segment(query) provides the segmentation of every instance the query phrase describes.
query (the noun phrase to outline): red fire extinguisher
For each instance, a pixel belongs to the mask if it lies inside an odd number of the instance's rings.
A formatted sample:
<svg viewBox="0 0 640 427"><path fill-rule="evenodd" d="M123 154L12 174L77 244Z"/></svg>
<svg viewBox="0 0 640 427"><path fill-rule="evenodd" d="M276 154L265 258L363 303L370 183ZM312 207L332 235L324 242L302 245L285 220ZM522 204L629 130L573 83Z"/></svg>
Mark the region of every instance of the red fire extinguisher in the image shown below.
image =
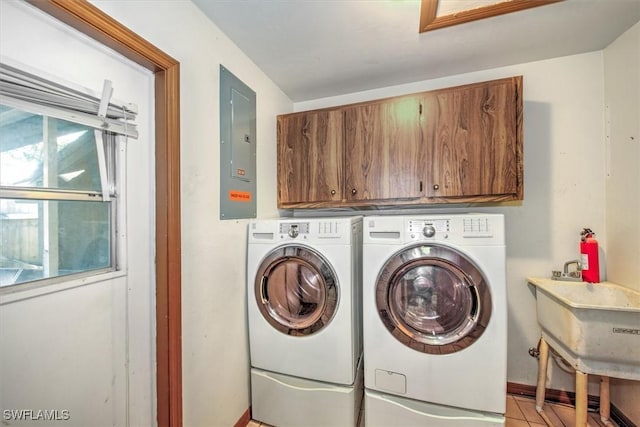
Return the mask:
<svg viewBox="0 0 640 427"><path fill-rule="evenodd" d="M600 283L599 262L598 243L594 236L596 235L590 228L584 228L581 234L580 250L581 258L582 280L591 283Z"/></svg>

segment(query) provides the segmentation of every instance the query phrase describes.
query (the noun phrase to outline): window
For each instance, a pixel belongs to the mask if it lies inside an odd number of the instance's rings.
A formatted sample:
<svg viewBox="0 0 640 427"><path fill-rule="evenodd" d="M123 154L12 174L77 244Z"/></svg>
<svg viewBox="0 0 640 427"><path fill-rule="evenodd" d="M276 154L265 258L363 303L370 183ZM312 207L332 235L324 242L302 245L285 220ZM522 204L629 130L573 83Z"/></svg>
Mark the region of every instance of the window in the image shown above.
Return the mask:
<svg viewBox="0 0 640 427"><path fill-rule="evenodd" d="M123 140L100 115L70 110L51 101L47 93L14 86L8 88L6 74L0 68L0 288L47 279L54 282L57 277L115 270L117 265L116 254L116 222L120 193L116 177L124 156L118 156L116 149L124 146ZM95 99L90 109L100 110L101 99ZM28 102L13 95L28 92ZM127 113L123 109L118 113L124 117L113 119L119 123L121 119L126 120ZM135 126L129 124L128 133L135 135ZM39 104L43 99L47 99L47 105Z"/></svg>

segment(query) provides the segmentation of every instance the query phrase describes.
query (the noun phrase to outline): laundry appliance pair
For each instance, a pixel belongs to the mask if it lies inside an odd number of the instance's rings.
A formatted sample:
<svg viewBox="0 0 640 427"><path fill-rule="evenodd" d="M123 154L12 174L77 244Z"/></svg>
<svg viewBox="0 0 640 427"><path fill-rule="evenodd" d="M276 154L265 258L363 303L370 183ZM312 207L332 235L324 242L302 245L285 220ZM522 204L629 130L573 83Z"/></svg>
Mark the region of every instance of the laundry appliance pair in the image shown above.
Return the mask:
<svg viewBox="0 0 640 427"><path fill-rule="evenodd" d="M362 218L288 219L256 222L249 224L248 305L251 357L252 404L253 418L276 426L347 426L356 424L361 393L360 368L361 325L364 342L364 425L372 427L431 426L503 426L506 401L506 299L504 218L496 214L440 214L403 216L366 216Z"/></svg>

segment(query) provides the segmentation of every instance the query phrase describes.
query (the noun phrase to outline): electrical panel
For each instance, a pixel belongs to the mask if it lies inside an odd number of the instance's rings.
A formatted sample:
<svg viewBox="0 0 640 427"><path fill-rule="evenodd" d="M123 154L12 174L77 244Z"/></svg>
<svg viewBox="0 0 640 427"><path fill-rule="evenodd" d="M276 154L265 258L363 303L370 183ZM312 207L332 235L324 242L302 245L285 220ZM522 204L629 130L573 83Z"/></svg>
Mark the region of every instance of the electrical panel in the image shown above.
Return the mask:
<svg viewBox="0 0 640 427"><path fill-rule="evenodd" d="M257 213L256 202L256 93L225 68L221 64L220 69L220 219L229 219L255 218Z"/></svg>

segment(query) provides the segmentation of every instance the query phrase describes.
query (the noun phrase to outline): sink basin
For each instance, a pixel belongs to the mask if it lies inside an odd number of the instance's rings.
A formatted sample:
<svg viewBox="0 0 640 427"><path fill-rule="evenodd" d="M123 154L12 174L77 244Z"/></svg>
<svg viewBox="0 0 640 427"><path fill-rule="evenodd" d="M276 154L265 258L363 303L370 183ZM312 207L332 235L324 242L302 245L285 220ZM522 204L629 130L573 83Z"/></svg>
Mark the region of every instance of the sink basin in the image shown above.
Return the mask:
<svg viewBox="0 0 640 427"><path fill-rule="evenodd" d="M538 278L528 278L528 282L536 288L536 307L538 323L541 327L543 339L577 370L584 373L636 380L640 380L640 292L609 282L593 284L584 282L567 282Z"/></svg>

